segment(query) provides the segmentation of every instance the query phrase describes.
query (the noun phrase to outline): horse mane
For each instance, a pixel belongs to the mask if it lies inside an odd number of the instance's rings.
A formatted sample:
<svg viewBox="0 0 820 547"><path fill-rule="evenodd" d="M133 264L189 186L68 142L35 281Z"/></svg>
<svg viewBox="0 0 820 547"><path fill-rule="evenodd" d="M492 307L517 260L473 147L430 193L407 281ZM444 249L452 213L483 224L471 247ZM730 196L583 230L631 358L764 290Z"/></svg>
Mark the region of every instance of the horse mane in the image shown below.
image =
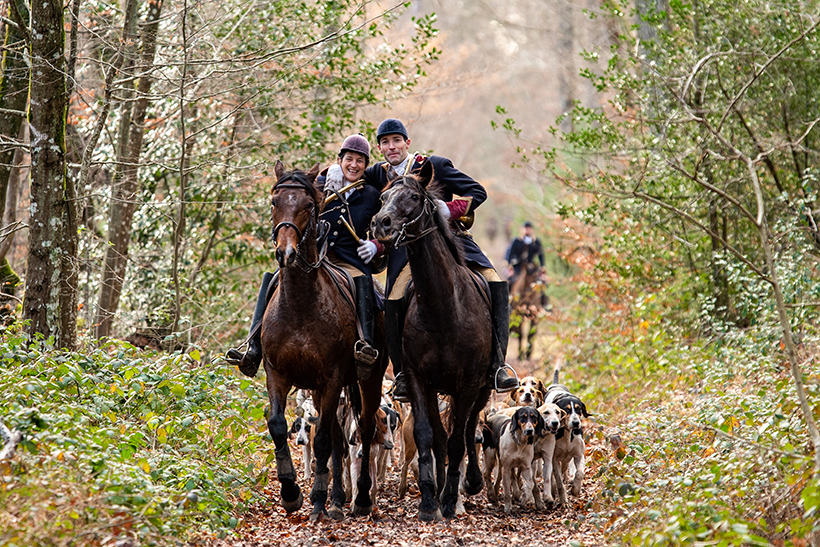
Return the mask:
<svg viewBox="0 0 820 547"><path fill-rule="evenodd" d="M307 172L300 170L285 171L272 188L271 192L275 191L278 184L287 182L292 183L297 183L303 186L315 203L317 207L317 214L321 212L324 206L323 194L321 188L313 181L309 178Z"/></svg>
<svg viewBox="0 0 820 547"><path fill-rule="evenodd" d="M438 210L434 216L434 220L439 232L442 236L448 249L458 265L466 266L462 244L456 238L449 226L449 223ZM403 182L408 182L417 187L422 194L426 194L434 200L443 198L444 185L437 181L433 180L427 188L422 187L419 178L414 175L410 174L392 180L388 184L384 191L388 190L394 186L403 184Z"/></svg>

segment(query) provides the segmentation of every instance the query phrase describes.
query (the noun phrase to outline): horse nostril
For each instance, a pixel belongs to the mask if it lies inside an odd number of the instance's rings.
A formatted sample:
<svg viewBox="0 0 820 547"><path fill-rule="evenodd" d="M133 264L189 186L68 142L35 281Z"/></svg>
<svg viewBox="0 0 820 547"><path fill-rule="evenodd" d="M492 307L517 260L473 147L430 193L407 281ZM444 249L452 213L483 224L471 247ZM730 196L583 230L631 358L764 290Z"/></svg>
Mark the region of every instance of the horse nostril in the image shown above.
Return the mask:
<svg viewBox="0 0 820 547"><path fill-rule="evenodd" d="M275 257L277 261L280 265L283 263L284 259L284 254L282 250L278 248L275 252Z"/></svg>
<svg viewBox="0 0 820 547"><path fill-rule="evenodd" d="M385 216L380 220L381 224L381 226L385 228L389 228L391 225L391 220L389 216Z"/></svg>

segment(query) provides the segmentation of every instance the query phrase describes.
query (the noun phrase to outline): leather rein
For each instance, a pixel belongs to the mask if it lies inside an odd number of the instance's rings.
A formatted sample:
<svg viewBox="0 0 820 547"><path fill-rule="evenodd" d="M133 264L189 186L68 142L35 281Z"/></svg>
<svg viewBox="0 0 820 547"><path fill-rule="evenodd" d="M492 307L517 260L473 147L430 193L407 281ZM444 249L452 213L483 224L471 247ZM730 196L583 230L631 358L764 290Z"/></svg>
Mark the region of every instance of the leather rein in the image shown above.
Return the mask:
<svg viewBox="0 0 820 547"><path fill-rule="evenodd" d="M327 222L318 220L316 213L316 204L314 201L311 205L310 215L311 221L303 232L295 223L285 220L278 223L272 230L272 235L274 247L277 247L277 237L280 230L284 228L290 228L296 231L299 240L296 250L297 254L296 259L296 264L306 273L318 268L326 257L327 251L327 238L329 231L327 228ZM309 233L316 231L316 225L320 226L319 232L316 237L317 243L320 247L317 261L312 263L305 259L302 252L302 247ZM307 193L307 189L303 184L285 182L274 186L273 192L279 189L293 189L302 190ZM325 225L322 230L322 222Z"/></svg>

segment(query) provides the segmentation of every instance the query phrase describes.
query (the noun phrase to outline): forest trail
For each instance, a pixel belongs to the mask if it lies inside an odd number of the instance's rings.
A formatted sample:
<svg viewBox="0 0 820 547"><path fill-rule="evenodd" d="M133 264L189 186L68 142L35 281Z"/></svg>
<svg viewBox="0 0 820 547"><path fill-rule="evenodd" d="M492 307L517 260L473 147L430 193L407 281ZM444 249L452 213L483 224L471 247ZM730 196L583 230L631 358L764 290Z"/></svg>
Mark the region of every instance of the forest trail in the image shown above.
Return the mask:
<svg viewBox="0 0 820 547"><path fill-rule="evenodd" d="M452 547L472 545L499 547L543 547L572 545L595 546L605 545L604 536L591 522L589 517L595 510L595 499L600 497L601 486L596 461L589 461L581 497L571 497L569 507L541 512L532 507L515 507L510 515L504 514L503 507L489 504L484 491L465 501L466 513L448 521L431 523L419 522L417 518L419 495L414 481L410 477L410 491L404 499L397 499L399 479L398 468L388 471L387 483L380 487L378 509L369 517L353 517L348 515L345 520L338 522L327 519L317 523L308 521L309 503L294 514L288 516L278 503L278 482L273 482L266 492L270 504L253 506L238 529L238 537L211 541L209 547L271 547L279 545L318 546L351 546ZM600 449L602 442L594 440L587 445L587 453ZM307 499L309 483L301 478L299 482ZM301 452L294 451L294 459L299 459Z"/></svg>
<svg viewBox="0 0 820 547"><path fill-rule="evenodd" d="M538 511L532 506L526 507L514 506L512 514L505 514L502 506L490 504L486 496L486 489L465 501L467 513L448 521L428 523L418 521L417 516L420 495L411 474L408 480L410 488L404 499L397 498L400 466L388 468L386 483L380 485L378 507L370 517L353 517L348 514L345 520L338 522L328 519L315 523L308 522L310 508L307 500L311 483L300 474L299 484L306 499L305 505L294 514L288 516L279 504L279 485L274 477L265 493L269 503L255 505L244 516L238 530L238 537L211 541L208 547L263 547L279 545L316 546L352 546L357 545L416 547L452 547L471 545L502 547L530 546L541 547L574 545L591 546L605 545L604 535L598 528L605 524L598 518L603 480L600 476L603 462L612 456L599 424L586 421L586 473L580 498L569 495L569 507ZM296 468L301 470L301 450L290 440L291 451ZM533 373L532 365L517 362L513 364L521 377ZM273 466L270 473L275 477Z"/></svg>

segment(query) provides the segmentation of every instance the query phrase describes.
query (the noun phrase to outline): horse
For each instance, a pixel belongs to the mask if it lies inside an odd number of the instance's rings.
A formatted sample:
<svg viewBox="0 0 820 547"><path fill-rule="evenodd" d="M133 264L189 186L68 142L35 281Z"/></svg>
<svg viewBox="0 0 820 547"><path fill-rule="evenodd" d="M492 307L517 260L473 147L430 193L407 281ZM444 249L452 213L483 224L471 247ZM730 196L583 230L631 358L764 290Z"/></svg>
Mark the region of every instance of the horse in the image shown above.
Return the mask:
<svg viewBox="0 0 820 547"><path fill-rule="evenodd" d="M518 360L530 360L539 323L546 313L549 301L546 291L547 286L541 275L541 271L534 263L527 263L525 268L510 284L510 293L512 298L511 307L510 332L514 336L518 338Z"/></svg>
<svg viewBox="0 0 820 547"><path fill-rule="evenodd" d="M376 313L375 345L379 351L379 357L368 379L358 381L354 345L358 338L353 299L348 300L334 280L334 274L317 242L320 224L319 216L324 203L322 192L314 185L319 168L318 164L308 172L296 170L287 172L278 160L275 166L276 182L271 190L271 208L275 254L280 270L279 285L269 302L262 323L261 340L270 408L268 427L275 446L276 467L280 488L281 503L288 514L298 510L303 501L287 441L288 427L284 413L288 393L294 387L310 390L319 416L314 441L315 471L310 500L313 505L309 520L314 521L327 515L336 520L344 518L343 506L346 502L342 476L344 451L344 438L336 413L342 390L349 394L359 419L364 457L367 462L376 425L375 415L380 404L382 379L387 363L382 314ZM357 516L369 514L375 502L369 494L373 478L365 466L358 480L358 495L352 505L352 513ZM330 510L326 510L329 479L328 459L332 456L333 475Z"/></svg>
<svg viewBox="0 0 820 547"><path fill-rule="evenodd" d="M488 301L479 286L483 281L474 278L464 261L462 248L451 232L448 222L436 210L436 188L430 183L434 176L432 164L428 162L422 166L419 176L409 175L392 180L382 193L382 206L371 222L371 232L386 246L407 245L410 265L415 289L408 304L402 338L402 360L415 421L413 435L418 451L420 501L418 519L428 521L454 517L458 499L459 469L466 450L468 459L463 488L469 496L481 491L483 484L474 442L465 443L467 431L473 435L480 412L488 401L492 388L487 371L491 361L492 327ZM451 396L452 408L449 438L439 416L438 392ZM435 456L436 477L434 480L432 451Z"/></svg>

